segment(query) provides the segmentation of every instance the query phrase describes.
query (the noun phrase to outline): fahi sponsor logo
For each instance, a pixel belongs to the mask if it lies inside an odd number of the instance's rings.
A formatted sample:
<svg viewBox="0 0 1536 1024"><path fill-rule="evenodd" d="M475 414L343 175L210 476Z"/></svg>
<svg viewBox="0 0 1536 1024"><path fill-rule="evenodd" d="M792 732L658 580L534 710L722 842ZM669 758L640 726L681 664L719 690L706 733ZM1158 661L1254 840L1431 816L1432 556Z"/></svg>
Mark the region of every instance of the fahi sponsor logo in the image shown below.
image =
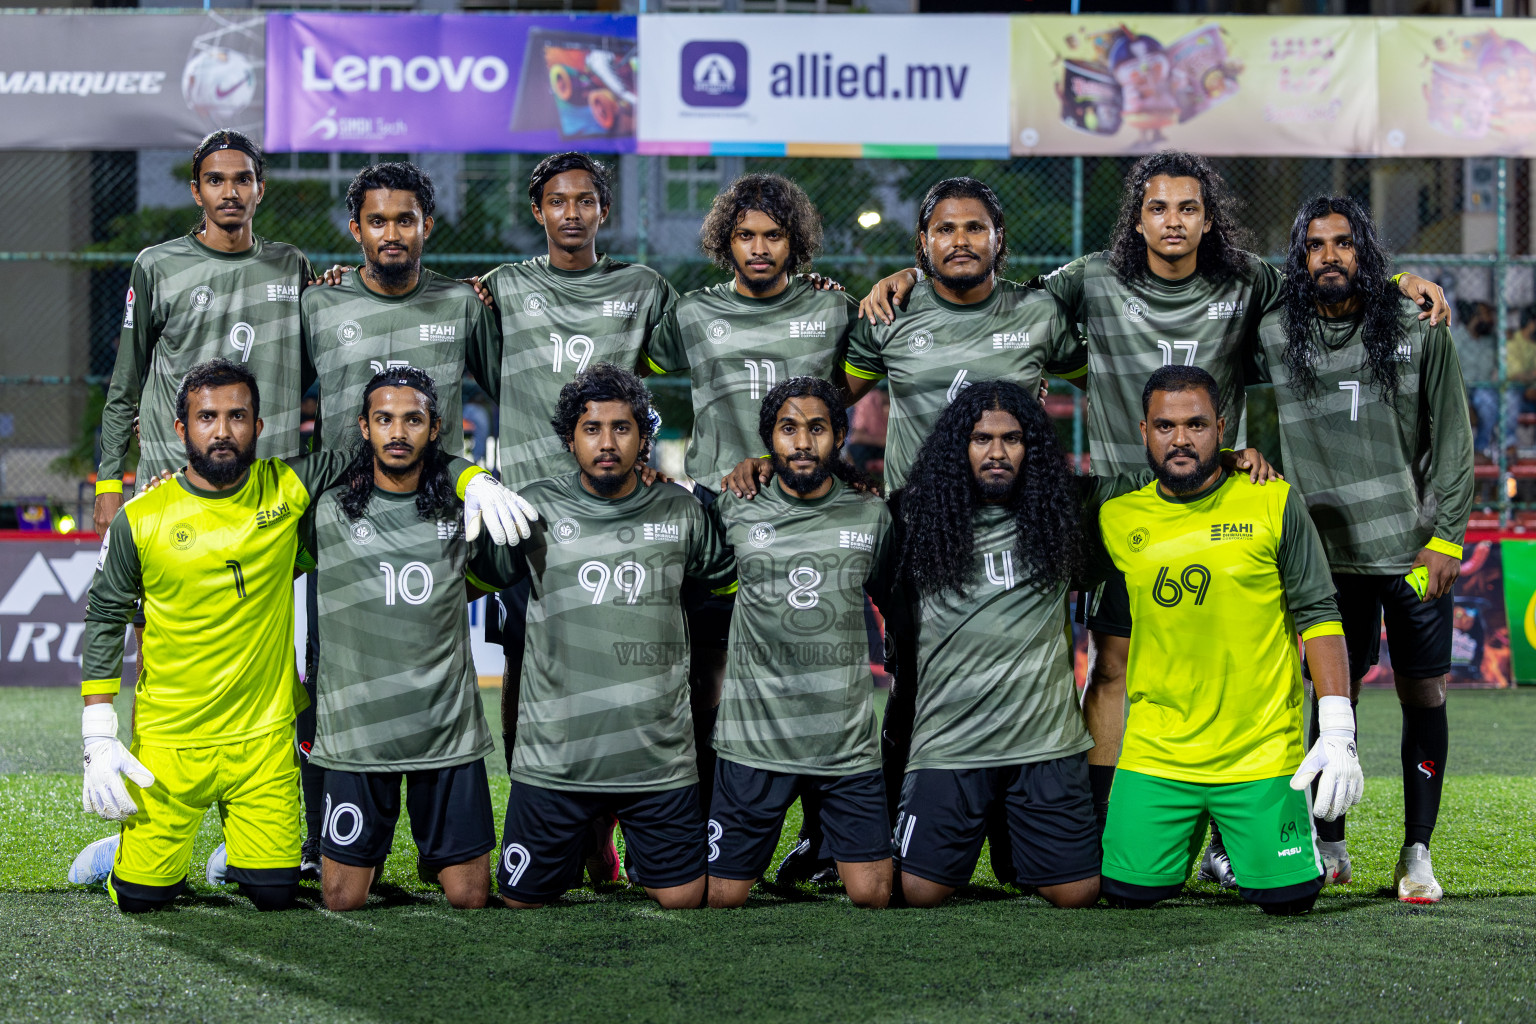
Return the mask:
<svg viewBox="0 0 1536 1024"><path fill-rule="evenodd" d="M789 337L794 338L825 338L827 333L827 321L791 321L789 325Z"/></svg>
<svg viewBox="0 0 1536 1024"><path fill-rule="evenodd" d="M839 547L858 551L871 552L873 548L874 537L872 533L848 530L839 530Z"/></svg>
<svg viewBox="0 0 1536 1024"><path fill-rule="evenodd" d="M271 509L259 510L254 517L258 531L275 524L291 516L291 510L288 503L284 502Z"/></svg>
<svg viewBox="0 0 1536 1024"><path fill-rule="evenodd" d="M992 349L997 350L1011 350L1028 349L1030 345L1029 331L1021 332L1000 332L992 334Z"/></svg>
<svg viewBox="0 0 1536 1024"><path fill-rule="evenodd" d="M610 300L604 300L602 304L602 316L606 317L628 319L638 315L638 301Z"/></svg>
<svg viewBox="0 0 1536 1024"><path fill-rule="evenodd" d="M1217 542L1232 539L1240 539L1251 540L1255 535L1254 523L1249 522L1245 523L1212 523L1210 529L1210 541Z"/></svg>
<svg viewBox="0 0 1536 1024"><path fill-rule="evenodd" d="M287 284L269 283L266 287L267 302L297 302L299 297L299 286L295 284Z"/></svg>
<svg viewBox="0 0 1536 1024"><path fill-rule="evenodd" d="M1225 320L1242 317L1244 310L1244 304L1242 300L1216 302L1208 304L1207 320Z"/></svg>
<svg viewBox="0 0 1536 1024"><path fill-rule="evenodd" d="M431 343L455 340L457 325L445 324L421 324L420 329L419 340L424 343Z"/></svg>
<svg viewBox="0 0 1536 1024"><path fill-rule="evenodd" d="M679 525L674 523L645 523L643 527L643 538L649 542L679 542L681 538L681 533Z"/></svg>

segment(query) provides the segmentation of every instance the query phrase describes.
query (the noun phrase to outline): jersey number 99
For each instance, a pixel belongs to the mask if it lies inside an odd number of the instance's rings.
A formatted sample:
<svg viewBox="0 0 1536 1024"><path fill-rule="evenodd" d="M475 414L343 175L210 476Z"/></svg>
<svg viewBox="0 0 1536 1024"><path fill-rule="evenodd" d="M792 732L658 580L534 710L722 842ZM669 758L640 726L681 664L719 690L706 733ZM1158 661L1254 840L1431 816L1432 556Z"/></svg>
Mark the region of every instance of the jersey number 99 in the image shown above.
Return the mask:
<svg viewBox="0 0 1536 1024"><path fill-rule="evenodd" d="M1186 594L1193 595L1195 607L1203 604L1211 582L1211 572L1201 564L1193 564L1183 569L1176 580L1170 577L1170 568L1166 566L1160 568L1154 585L1153 598L1161 606L1170 608L1178 606Z"/></svg>

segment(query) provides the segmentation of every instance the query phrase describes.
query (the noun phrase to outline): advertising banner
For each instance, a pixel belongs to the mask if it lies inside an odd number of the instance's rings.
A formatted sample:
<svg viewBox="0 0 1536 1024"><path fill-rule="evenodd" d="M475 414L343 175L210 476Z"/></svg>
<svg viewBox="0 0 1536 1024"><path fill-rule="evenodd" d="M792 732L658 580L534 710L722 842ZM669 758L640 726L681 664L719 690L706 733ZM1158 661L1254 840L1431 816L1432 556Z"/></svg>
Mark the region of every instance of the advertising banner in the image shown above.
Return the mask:
<svg viewBox="0 0 1536 1024"><path fill-rule="evenodd" d="M0 685L54 685L78 687L81 679L80 663L87 592L95 570L100 545L93 536L86 540L56 539L0 542ZM133 665L126 665L125 672L132 676Z"/></svg>
<svg viewBox="0 0 1536 1024"><path fill-rule="evenodd" d="M1505 541L1501 544L1503 559L1503 597L1508 619L1508 645L1512 662L1513 681L1524 684L1536 684L1536 541Z"/></svg>
<svg viewBox="0 0 1536 1024"><path fill-rule="evenodd" d="M742 15L653 15L640 17L640 46L646 57L641 69L644 104L640 113L640 153L784 156L998 157L1007 155L1008 25L1007 16Z"/></svg>
<svg viewBox="0 0 1536 1024"><path fill-rule="evenodd" d="M190 148L214 128L236 128L259 139L262 125L265 16L226 12L151 15L58 13L0 14L0 149L135 149L147 147Z"/></svg>
<svg viewBox="0 0 1536 1024"><path fill-rule="evenodd" d="M1012 21L1012 153L1019 155L1137 154L1164 148L1188 149L1209 155L1339 156L1372 154L1376 135L1376 32L1372 20L1342 18L1045 16L1015 16Z"/></svg>
<svg viewBox="0 0 1536 1024"><path fill-rule="evenodd" d="M266 146L273 151L542 152L570 149L605 152L633 152L636 108L635 19L631 17L458 15L285 14L271 16L268 29L269 79Z"/></svg>
<svg viewBox="0 0 1536 1024"><path fill-rule="evenodd" d="M1536 156L1536 22L1526 19L1427 18L1379 21L1380 156Z"/></svg>

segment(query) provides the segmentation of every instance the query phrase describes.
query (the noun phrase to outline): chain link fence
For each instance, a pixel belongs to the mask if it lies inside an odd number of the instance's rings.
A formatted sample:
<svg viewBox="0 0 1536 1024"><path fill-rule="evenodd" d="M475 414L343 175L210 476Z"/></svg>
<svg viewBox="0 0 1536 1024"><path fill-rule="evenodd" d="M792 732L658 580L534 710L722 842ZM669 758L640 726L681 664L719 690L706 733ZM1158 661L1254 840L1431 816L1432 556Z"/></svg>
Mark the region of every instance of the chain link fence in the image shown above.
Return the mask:
<svg viewBox="0 0 1536 1024"><path fill-rule="evenodd" d="M129 270L136 251L187 232L198 217L188 192L188 153L152 150L136 152L0 152L0 194L9 219L0 250L0 530L37 505L77 516L88 508L102 395L112 369ZM1319 192L1350 193L1367 202L1404 268L1441 282L1457 304L1455 330L1479 428L1480 519L1488 524L1522 521L1536 485L1536 326L1533 322L1531 166L1524 160L1263 159L1215 160L1244 205L1241 216L1260 255L1279 260L1298 205ZM883 275L910 265L917 202L933 182L958 173L981 177L999 193L1008 220L1009 277L1023 279L1106 244L1132 158L1041 158L1004 161L949 161L627 156L615 161L615 205L600 242L606 252L655 266L683 291L726 279L698 252L698 224L720 186L742 172L771 170L798 180L822 212L827 240L815 266L860 296ZM424 260L437 271L461 278L544 252L544 236L529 214L526 183L536 155L428 154L415 157L439 184L438 223ZM346 226L343 197L348 180L365 163L409 154L273 154L256 230L262 237L298 244L321 267L360 259ZM685 380L655 382L670 428L685 433L690 419ZM1061 387L1053 399L1065 438L1081 452L1081 401Z"/></svg>

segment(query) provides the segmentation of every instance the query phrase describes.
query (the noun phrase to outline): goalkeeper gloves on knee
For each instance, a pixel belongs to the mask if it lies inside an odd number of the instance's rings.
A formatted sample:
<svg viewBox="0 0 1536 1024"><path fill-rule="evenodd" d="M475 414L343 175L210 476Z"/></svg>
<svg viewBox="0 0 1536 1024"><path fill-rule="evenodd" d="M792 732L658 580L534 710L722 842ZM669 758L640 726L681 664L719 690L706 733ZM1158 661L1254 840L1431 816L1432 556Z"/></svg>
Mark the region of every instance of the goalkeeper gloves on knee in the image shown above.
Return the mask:
<svg viewBox="0 0 1536 1024"><path fill-rule="evenodd" d="M1364 779L1356 748L1353 710L1346 696L1323 696L1318 699L1319 738L1309 751L1290 782L1291 788L1301 790L1310 785L1315 776L1319 780L1313 810L1313 815L1326 821L1335 820L1360 801L1363 795Z"/></svg>
<svg viewBox="0 0 1536 1024"><path fill-rule="evenodd" d="M127 749L117 738L118 719L111 703L96 703L84 707L82 726L84 753L83 809L110 821L126 820L139 810L129 794L121 776L126 776L141 787L154 785L154 777Z"/></svg>

